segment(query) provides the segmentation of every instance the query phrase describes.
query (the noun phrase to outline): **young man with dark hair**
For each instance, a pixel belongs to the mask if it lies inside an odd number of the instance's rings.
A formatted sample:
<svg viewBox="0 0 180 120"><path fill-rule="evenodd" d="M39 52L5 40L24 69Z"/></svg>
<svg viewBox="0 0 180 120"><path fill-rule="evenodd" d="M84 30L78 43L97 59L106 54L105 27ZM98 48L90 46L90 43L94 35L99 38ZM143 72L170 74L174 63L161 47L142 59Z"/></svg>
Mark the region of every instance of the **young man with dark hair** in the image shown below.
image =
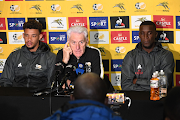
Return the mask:
<svg viewBox="0 0 180 120"><path fill-rule="evenodd" d="M43 88L50 87L51 82L50 79L51 78L54 67L56 55L51 52L50 53L50 49L48 45L40 41L41 40L43 35L41 33L42 27L41 23L38 22L34 20L30 20L30 21L24 23L23 28L24 30L23 37L25 41L25 45L20 49L11 53L7 59L0 80L0 85L6 87L10 86L15 87L26 87Z"/></svg>
<svg viewBox="0 0 180 120"><path fill-rule="evenodd" d="M74 93L74 94L70 96L71 100L63 105L62 107L51 116L45 119L46 120L62 120L60 119L67 120L122 120L121 117L114 115L113 111L112 111L104 104L107 104L107 100L106 96L107 90L106 86L104 82L99 76L98 74L94 73L85 73L76 79L74 86L75 86Z"/></svg>
<svg viewBox="0 0 180 120"><path fill-rule="evenodd" d="M170 51L166 50L162 47L161 43L157 42L156 38L157 36L156 28L155 24L151 21L145 21L141 23L139 30L139 36L141 40L141 42L136 45L136 48L129 52L128 52L123 61L121 74L121 84L122 90L144 91L150 91L150 80L152 77L153 72L162 70L164 71L168 81L168 87L171 88L172 86L173 77L174 65L174 60L173 55Z"/></svg>

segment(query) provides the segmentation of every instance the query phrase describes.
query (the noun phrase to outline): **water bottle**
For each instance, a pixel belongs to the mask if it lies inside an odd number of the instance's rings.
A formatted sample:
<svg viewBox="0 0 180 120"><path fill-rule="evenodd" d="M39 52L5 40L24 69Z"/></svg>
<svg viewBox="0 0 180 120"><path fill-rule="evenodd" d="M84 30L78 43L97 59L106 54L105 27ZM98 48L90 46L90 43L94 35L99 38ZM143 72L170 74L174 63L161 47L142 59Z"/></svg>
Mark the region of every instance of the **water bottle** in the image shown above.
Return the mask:
<svg viewBox="0 0 180 120"><path fill-rule="evenodd" d="M154 72L150 81L150 89L151 87L150 96L150 100L159 100L160 99L159 94L159 79L157 78L157 74Z"/></svg>
<svg viewBox="0 0 180 120"><path fill-rule="evenodd" d="M167 93L167 77L165 75L163 70L160 70L160 74L159 72L160 78L160 96L162 97L166 97Z"/></svg>

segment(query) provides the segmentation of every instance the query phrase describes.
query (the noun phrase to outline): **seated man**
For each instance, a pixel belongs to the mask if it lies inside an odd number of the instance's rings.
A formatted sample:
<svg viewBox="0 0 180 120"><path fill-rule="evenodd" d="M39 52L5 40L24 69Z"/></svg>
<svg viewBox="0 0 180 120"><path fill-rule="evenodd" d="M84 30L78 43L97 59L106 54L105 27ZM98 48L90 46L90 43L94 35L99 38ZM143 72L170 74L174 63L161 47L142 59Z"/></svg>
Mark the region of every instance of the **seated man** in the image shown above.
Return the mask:
<svg viewBox="0 0 180 120"><path fill-rule="evenodd" d="M58 51L56 59L56 63L59 65L60 63L63 67L65 69L67 65L72 65L78 68L78 63L80 63L84 65L84 68L81 68L87 72L92 72L97 73L102 79L103 75L103 71L101 55L100 51L97 49L96 48L87 46L88 42L88 33L86 28L81 26L72 26L74 27L70 27L67 32L68 39L63 49ZM75 73L77 72L73 72L67 83L69 85L71 81L73 82L77 77L78 75ZM67 74L62 71L61 77L61 78L63 77L62 75Z"/></svg>
<svg viewBox="0 0 180 120"><path fill-rule="evenodd" d="M122 72L121 70L122 75L121 80L122 90L146 91L150 91L150 80L152 77L153 72L163 70L168 80L168 87L171 88L172 86L174 66L174 62L173 55L170 51L166 50L162 47L161 43L157 42L155 39L157 36L156 27L154 23L150 21L145 21L141 23L139 30L139 36L141 40L141 42L136 45L136 48L129 52L128 52L123 61L122 68Z"/></svg>
<svg viewBox="0 0 180 120"><path fill-rule="evenodd" d="M175 86L177 87L172 88L167 95L164 101L164 106L165 116L165 120L180 120L180 113L179 115L180 107L180 88L179 86Z"/></svg>
<svg viewBox="0 0 180 120"><path fill-rule="evenodd" d="M67 120L112 120L123 120L118 116L113 115L114 113L106 106L103 104L107 104L108 99L106 97L107 90L104 82L97 74L93 73L86 73L77 78L74 85L75 85L74 94L70 96L70 99L73 101L70 101L65 104L57 111L51 116L50 117L45 119L46 120L62 120L60 119Z"/></svg>
<svg viewBox="0 0 180 120"><path fill-rule="evenodd" d="M34 20L30 20L30 21L24 23L23 28L24 30L23 37L25 41L25 45L20 49L11 53L7 59L0 80L0 85L6 87L10 86L15 87L26 87L43 88L50 87L50 80L54 67L56 55L51 52L50 53L50 49L48 45L40 41L43 35L41 33L42 28L42 24Z"/></svg>

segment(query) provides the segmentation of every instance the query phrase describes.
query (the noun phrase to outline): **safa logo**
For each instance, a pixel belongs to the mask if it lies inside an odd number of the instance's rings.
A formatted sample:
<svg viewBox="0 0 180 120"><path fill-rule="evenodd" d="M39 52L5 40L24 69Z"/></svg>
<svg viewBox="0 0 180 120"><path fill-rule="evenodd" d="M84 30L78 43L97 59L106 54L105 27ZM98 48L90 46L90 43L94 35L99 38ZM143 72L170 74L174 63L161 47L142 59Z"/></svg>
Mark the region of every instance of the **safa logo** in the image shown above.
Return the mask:
<svg viewBox="0 0 180 120"><path fill-rule="evenodd" d="M121 71L123 59L117 59L115 60L111 60L111 71Z"/></svg>
<svg viewBox="0 0 180 120"><path fill-rule="evenodd" d="M90 27L90 29L108 29L108 17L89 17Z"/></svg>
<svg viewBox="0 0 180 120"><path fill-rule="evenodd" d="M25 21L25 18L7 18L8 22L8 29L11 30L23 30L23 25Z"/></svg>
<svg viewBox="0 0 180 120"><path fill-rule="evenodd" d="M66 32L49 32L49 44L65 44L67 41L67 36Z"/></svg>
<svg viewBox="0 0 180 120"><path fill-rule="evenodd" d="M132 31L132 43L139 43L141 41L139 37L139 31Z"/></svg>

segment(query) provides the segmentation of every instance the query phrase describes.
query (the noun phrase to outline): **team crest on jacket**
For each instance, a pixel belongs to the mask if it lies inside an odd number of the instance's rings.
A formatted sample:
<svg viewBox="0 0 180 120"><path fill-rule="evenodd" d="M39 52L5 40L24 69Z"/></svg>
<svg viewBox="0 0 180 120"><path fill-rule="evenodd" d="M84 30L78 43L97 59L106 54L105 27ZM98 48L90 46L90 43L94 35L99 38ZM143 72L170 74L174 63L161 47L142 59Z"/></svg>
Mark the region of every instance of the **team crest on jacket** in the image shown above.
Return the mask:
<svg viewBox="0 0 180 120"><path fill-rule="evenodd" d="M42 66L37 64L36 63L35 69L42 70Z"/></svg>
<svg viewBox="0 0 180 120"><path fill-rule="evenodd" d="M137 75L143 74L143 72L141 72L142 68L141 64L139 64L137 68L138 72L135 72L136 76Z"/></svg>

